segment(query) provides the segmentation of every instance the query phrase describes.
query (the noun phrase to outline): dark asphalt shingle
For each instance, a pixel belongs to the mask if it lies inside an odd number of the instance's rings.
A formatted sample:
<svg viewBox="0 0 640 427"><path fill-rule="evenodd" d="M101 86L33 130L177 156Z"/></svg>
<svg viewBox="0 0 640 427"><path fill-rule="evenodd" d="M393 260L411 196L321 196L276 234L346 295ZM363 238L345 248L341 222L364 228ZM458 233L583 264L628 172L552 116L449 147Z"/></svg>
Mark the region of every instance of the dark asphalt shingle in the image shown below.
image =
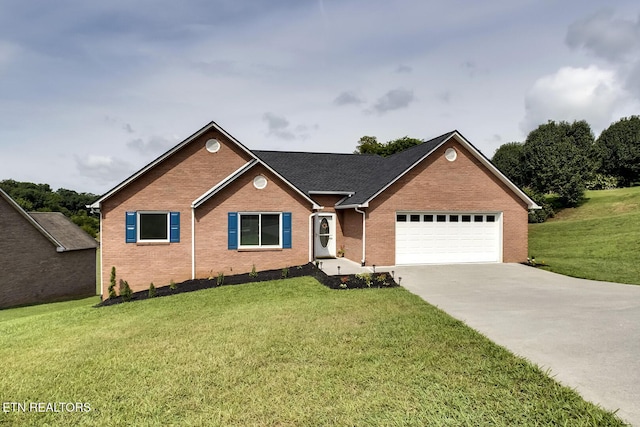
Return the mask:
<svg viewBox="0 0 640 427"><path fill-rule="evenodd" d="M353 196L344 200L343 205L361 204L365 202L421 159L430 153L454 133L450 132L388 157L373 155L295 152L252 150L255 155L270 166L288 181L302 192L308 195L315 191L343 191L354 192Z"/></svg>

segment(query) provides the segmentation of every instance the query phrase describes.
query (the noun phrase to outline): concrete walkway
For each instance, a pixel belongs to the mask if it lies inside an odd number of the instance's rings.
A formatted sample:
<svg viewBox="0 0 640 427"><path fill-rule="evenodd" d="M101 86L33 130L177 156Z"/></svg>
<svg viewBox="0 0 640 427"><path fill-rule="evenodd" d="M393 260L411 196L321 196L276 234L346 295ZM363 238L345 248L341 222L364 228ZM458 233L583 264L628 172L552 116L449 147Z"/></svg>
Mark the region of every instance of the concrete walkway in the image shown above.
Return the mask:
<svg viewBox="0 0 640 427"><path fill-rule="evenodd" d="M640 426L640 286L576 279L517 264L475 264L463 265L396 267L396 275L402 277L402 286L474 328L498 344L550 371L550 375L562 383L577 390L584 398L612 411L619 409L618 416L633 425Z"/></svg>

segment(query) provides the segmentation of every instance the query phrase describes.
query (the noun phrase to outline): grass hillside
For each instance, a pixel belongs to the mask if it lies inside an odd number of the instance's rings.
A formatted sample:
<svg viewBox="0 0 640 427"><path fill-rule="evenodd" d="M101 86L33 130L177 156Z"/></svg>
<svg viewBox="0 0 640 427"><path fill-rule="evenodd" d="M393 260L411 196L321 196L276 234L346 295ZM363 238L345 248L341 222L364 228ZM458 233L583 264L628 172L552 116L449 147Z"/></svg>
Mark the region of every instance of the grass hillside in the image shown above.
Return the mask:
<svg viewBox="0 0 640 427"><path fill-rule="evenodd" d="M577 277L633 284L640 284L640 187L586 192L587 201L577 208L566 209L543 224L529 224L529 247L530 255L535 257L537 262L544 261L550 271Z"/></svg>
<svg viewBox="0 0 640 427"><path fill-rule="evenodd" d="M332 291L308 277L224 287L96 309L90 306L94 299L56 305L48 309L20 308L0 312L0 397L3 402L42 403L77 402L84 411L74 411L24 412L6 406L0 416L0 425L107 425L112 426L279 425L458 425L553 425L602 426L623 424L612 414L584 401L574 390L561 386L525 360L518 358L402 288Z"/></svg>

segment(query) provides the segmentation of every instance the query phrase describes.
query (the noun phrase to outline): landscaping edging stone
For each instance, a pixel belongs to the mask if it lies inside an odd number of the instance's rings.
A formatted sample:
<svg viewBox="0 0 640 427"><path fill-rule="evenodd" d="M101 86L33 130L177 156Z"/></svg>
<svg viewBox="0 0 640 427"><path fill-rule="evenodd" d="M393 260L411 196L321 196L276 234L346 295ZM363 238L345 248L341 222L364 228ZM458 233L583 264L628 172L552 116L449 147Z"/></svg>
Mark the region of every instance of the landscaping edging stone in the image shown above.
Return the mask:
<svg viewBox="0 0 640 427"><path fill-rule="evenodd" d="M398 285L389 273L371 273L330 276L310 262L304 265L289 267L285 269L279 269L260 271L254 276L249 273L225 276L222 284L218 284L217 277L188 280L174 285L174 290L168 285L155 288L155 298L229 285L233 285L309 276L313 277L325 286L336 290L397 287ZM131 298L126 300L121 296L104 300L93 307L108 306L125 302L149 299L149 290L133 292Z"/></svg>

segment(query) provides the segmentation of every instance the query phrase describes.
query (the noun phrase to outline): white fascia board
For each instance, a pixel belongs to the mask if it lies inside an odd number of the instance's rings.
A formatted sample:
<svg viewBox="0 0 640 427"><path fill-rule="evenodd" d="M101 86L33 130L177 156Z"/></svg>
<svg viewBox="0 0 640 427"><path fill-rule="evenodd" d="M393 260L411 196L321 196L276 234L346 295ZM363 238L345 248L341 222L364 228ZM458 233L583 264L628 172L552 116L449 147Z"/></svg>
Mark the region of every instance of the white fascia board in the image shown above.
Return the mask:
<svg viewBox="0 0 640 427"><path fill-rule="evenodd" d="M351 196L356 193L352 191L309 191L310 196L311 195L338 195Z"/></svg>
<svg viewBox="0 0 640 427"><path fill-rule="evenodd" d="M340 206L335 206L335 209L344 209L363 208L368 208L370 203L366 202L365 203L359 204L344 205Z"/></svg>
<svg viewBox="0 0 640 427"><path fill-rule="evenodd" d="M192 202L191 207L196 208L200 206L214 195L224 188L259 162L257 159L253 159L232 173L222 180L217 184L202 195Z"/></svg>
<svg viewBox="0 0 640 427"><path fill-rule="evenodd" d="M528 209L542 209L535 202L514 184L503 174L483 155L458 132L454 131L449 137L445 139L432 150L419 159L368 199L364 202L367 204L376 197L401 178L427 157L436 151L443 145L454 137L458 137L455 139L461 144L477 159L485 166L501 181L506 185L521 199L528 205Z"/></svg>

